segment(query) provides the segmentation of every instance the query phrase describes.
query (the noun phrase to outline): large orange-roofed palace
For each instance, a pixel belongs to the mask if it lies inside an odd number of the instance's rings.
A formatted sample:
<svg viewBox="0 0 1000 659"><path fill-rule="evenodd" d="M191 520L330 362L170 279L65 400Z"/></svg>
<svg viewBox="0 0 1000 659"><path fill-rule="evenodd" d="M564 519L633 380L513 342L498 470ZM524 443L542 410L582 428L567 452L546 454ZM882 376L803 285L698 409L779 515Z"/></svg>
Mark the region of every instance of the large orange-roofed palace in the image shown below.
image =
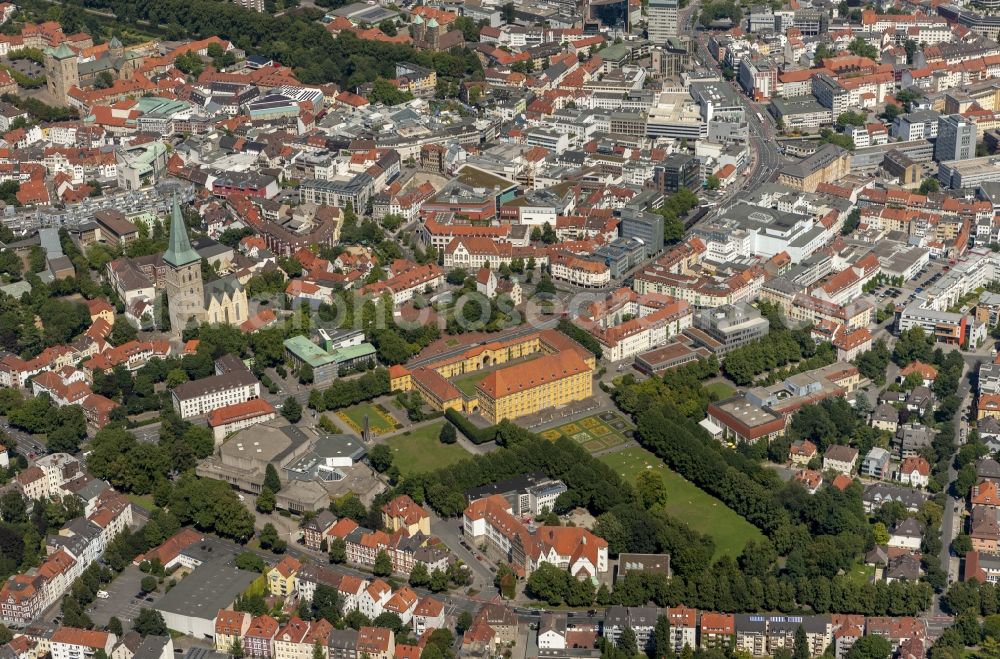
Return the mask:
<svg viewBox="0 0 1000 659"><path fill-rule="evenodd" d="M594 355L567 336L555 330L543 330L522 336L494 341L471 347L465 351L429 364L412 368L397 366L390 367L390 386L395 391L418 391L433 409L444 411L448 409L480 414L491 423L514 419L588 398L593 392ZM451 380L489 369L484 378L477 383L473 394L463 393Z"/></svg>

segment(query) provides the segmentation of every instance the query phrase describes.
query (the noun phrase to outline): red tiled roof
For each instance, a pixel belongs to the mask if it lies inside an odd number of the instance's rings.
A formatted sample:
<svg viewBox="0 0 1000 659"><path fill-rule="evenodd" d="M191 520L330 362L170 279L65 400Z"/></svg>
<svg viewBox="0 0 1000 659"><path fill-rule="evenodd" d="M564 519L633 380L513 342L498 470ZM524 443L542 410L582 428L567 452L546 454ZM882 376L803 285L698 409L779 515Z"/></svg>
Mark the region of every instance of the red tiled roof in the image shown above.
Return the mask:
<svg viewBox="0 0 1000 659"><path fill-rule="evenodd" d="M275 408L264 399L255 399L215 409L208 415L208 426L215 427L237 421L244 420L275 413Z"/></svg>
<svg viewBox="0 0 1000 659"><path fill-rule="evenodd" d="M92 630L88 630L70 627L61 627L54 632L51 639L51 643L62 643L104 650L107 646L109 635L107 632Z"/></svg>

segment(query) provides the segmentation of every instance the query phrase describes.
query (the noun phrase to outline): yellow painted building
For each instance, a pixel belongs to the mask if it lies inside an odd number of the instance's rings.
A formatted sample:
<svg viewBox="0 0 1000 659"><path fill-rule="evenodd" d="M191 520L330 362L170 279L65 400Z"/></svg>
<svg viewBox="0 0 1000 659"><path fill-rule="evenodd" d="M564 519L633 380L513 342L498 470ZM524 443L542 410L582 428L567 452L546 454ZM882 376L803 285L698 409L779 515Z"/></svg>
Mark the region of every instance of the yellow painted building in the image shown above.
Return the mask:
<svg viewBox="0 0 1000 659"><path fill-rule="evenodd" d="M412 388L411 372L404 367L399 365L394 365L389 367L390 387L391 391L404 392L409 392Z"/></svg>
<svg viewBox="0 0 1000 659"><path fill-rule="evenodd" d="M1000 395L994 394L981 394L978 400L977 407L977 419L981 420L985 418L989 418L1000 419Z"/></svg>
<svg viewBox="0 0 1000 659"><path fill-rule="evenodd" d="M504 418L511 419L592 396L592 372L595 366L594 355L556 330L546 330L506 341L498 341L471 348L460 355L411 370L401 366L390 367L390 386L393 391L418 391L431 407L440 411L452 409L468 413L479 412L493 424ZM477 386L475 395L465 395L449 380L493 368ZM526 360L504 368L496 366L522 360Z"/></svg>
<svg viewBox="0 0 1000 659"><path fill-rule="evenodd" d="M435 364L430 367L445 378L453 378L468 374L535 354L543 350L542 342L538 334L533 334L526 337L508 342L493 342L469 351L456 360L450 360Z"/></svg>
<svg viewBox="0 0 1000 659"><path fill-rule="evenodd" d="M413 386L434 409L442 411L453 409L461 411L463 407L464 399L463 393L447 379L434 370L422 367L414 370L411 379Z"/></svg>
<svg viewBox="0 0 1000 659"><path fill-rule="evenodd" d="M560 353L545 355L533 360L493 372L477 385L479 413L493 425L504 419L510 420L585 399L592 395L592 367L575 351L565 351Z"/></svg>
<svg viewBox="0 0 1000 659"><path fill-rule="evenodd" d="M431 533L430 517L428 513L410 497L404 494L396 497L381 508L381 516L383 525L388 532L395 532L401 529L405 529L409 537L420 533L429 537Z"/></svg>
<svg viewBox="0 0 1000 659"><path fill-rule="evenodd" d="M285 597L295 592L296 586L296 579L297 573L301 566L301 562L293 557L287 556L267 572L267 582L270 595Z"/></svg>

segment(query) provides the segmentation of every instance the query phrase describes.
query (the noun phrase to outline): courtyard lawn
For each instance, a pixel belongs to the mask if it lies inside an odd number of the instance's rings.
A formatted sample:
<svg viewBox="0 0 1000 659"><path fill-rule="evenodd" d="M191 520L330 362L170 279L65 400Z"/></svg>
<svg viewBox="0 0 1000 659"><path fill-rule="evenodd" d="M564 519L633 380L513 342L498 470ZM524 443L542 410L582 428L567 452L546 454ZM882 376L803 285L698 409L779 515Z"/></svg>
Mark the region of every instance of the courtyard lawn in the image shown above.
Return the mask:
<svg viewBox="0 0 1000 659"><path fill-rule="evenodd" d="M667 494L666 512L689 525L694 529L713 538L716 547L713 560L725 555L736 558L748 541L764 539L761 531L752 525L718 500L666 467L662 461L650 452L642 448L629 448L601 456L597 458L612 467L619 475L632 482L648 467L662 475Z"/></svg>
<svg viewBox="0 0 1000 659"><path fill-rule="evenodd" d="M369 427L372 433L376 435L388 434L396 429L396 423L390 415L378 409L372 403L362 403L337 411L336 415L342 420L348 423L359 434L364 430L365 418L367 414Z"/></svg>
<svg viewBox="0 0 1000 659"><path fill-rule="evenodd" d="M704 386L704 388L709 395L715 395L717 400L724 400L730 397L736 393L736 389L732 386L724 382L714 382Z"/></svg>
<svg viewBox="0 0 1000 659"><path fill-rule="evenodd" d="M477 394L476 389L476 385L484 379L488 373L484 372L477 372L470 375L468 375L452 380L452 384L464 394L470 397L475 397Z"/></svg>
<svg viewBox="0 0 1000 659"><path fill-rule="evenodd" d="M447 466L471 456L460 444L442 444L438 438L444 422L441 421L390 437L385 442L393 452L394 459L393 464L397 466L403 475L428 471Z"/></svg>

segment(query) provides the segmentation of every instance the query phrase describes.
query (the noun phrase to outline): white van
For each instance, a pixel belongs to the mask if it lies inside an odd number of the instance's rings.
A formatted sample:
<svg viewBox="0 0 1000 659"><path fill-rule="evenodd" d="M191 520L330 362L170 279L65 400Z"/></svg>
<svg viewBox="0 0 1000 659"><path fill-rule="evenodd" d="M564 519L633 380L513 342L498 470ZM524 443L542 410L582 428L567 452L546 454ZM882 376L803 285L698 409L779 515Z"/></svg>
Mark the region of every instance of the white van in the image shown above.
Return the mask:
<svg viewBox="0 0 1000 659"><path fill-rule="evenodd" d="M108 592L103 590L100 590L96 593L96 597L100 599L109 599L110 597L109 593Z"/></svg>

